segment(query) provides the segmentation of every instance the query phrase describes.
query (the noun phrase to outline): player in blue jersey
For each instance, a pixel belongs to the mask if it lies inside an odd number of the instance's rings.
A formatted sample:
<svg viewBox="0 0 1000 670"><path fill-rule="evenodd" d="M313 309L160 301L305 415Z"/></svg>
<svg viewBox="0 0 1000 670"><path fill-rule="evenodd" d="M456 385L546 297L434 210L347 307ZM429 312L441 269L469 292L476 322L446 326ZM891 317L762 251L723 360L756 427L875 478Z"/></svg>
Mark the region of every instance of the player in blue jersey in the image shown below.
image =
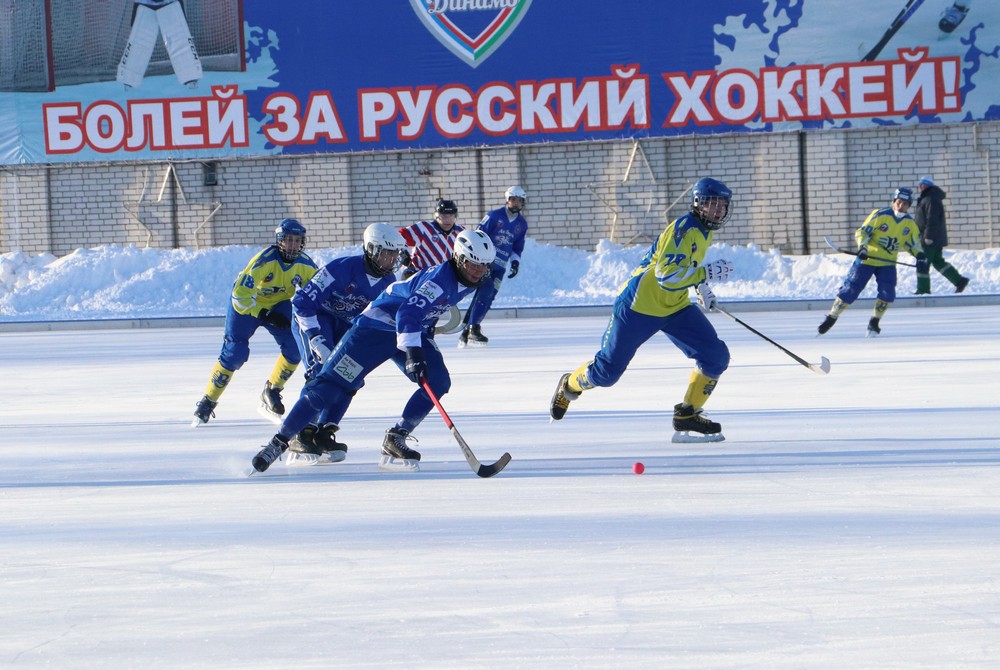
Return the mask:
<svg viewBox="0 0 1000 670"><path fill-rule="evenodd" d="M880 320L896 296L897 273L896 264L898 253L904 248L917 259L917 274L928 275L929 265L921 245L919 229L915 221L908 213L913 197L910 188L900 187L895 190L890 207L873 210L862 225L854 234L858 246L857 259L852 265L827 316L817 329L820 335L824 334L830 330L842 312L855 301L873 276L877 284L877 297L872 316L869 321L867 336L874 337L881 333Z"/></svg>
<svg viewBox="0 0 1000 670"><path fill-rule="evenodd" d="M465 230L456 237L452 258L444 264L422 270L407 280L393 283L362 312L326 361L318 375L305 384L299 399L287 415L278 432L253 459L253 469L263 472L288 449L289 439L300 432L317 413L329 408L346 407L345 401L363 386L365 377L390 358L415 384L425 379L439 398L450 390L451 379L440 350L433 339L433 330L437 320L489 278L489 267L496 257L492 240L482 232ZM383 441L380 468L395 470L417 470L421 455L406 444L411 434L433 408L433 402L421 386L408 400L397 423L387 430ZM342 417L330 411L328 420L339 424Z"/></svg>
<svg viewBox="0 0 1000 670"><path fill-rule="evenodd" d="M223 347L212 373L204 396L197 404L192 425L196 427L208 422L233 375L250 357L249 341L259 327L265 328L279 345L280 354L262 393L260 412L271 419L279 421L284 409L280 393L300 362L301 356L291 329L292 308L291 299L297 287L309 281L318 270L315 263L303 250L306 240L306 228L296 219L283 219L275 230L275 243L255 255L235 280L227 312Z"/></svg>
<svg viewBox="0 0 1000 670"><path fill-rule="evenodd" d="M487 346L488 338L482 334L481 323L489 310L499 290L504 277L513 278L518 274L521 255L523 252L528 224L522 212L526 202L526 192L519 186L514 186L505 191L506 205L489 212L479 224L478 229L486 234L492 241L496 249L496 258L491 267L490 272L492 279L477 290L465 317L466 327L460 336L458 346Z"/></svg>
<svg viewBox="0 0 1000 670"><path fill-rule="evenodd" d="M337 258L327 264L296 292L292 301L295 328L300 350L306 365L305 380L309 380L316 376L336 345L351 326L354 319L385 289L395 280L394 274L407 243L396 227L386 223L375 223L367 227L363 236L363 254ZM339 426L327 419L328 415L343 416L351 397L345 397L342 407L326 408L290 442L290 461L297 458L296 454L310 455L338 463L346 457L346 445L337 442L334 436Z"/></svg>
<svg viewBox="0 0 1000 670"><path fill-rule="evenodd" d="M707 282L726 281L733 269L733 264L724 259L702 264L714 233L727 221L731 213L732 192L724 183L704 177L694 184L691 211L671 222L661 234L620 292L613 307L613 314L604 334L601 347L592 360L560 378L550 405L550 414L553 420L562 420L570 404L591 388L612 386L619 380L641 345L657 333L662 333L696 364L682 402L673 407L674 442L723 441L720 424L702 416L702 409L730 361L728 348L703 313L689 301L689 288L696 288L701 303L709 311L716 307L716 299Z"/></svg>

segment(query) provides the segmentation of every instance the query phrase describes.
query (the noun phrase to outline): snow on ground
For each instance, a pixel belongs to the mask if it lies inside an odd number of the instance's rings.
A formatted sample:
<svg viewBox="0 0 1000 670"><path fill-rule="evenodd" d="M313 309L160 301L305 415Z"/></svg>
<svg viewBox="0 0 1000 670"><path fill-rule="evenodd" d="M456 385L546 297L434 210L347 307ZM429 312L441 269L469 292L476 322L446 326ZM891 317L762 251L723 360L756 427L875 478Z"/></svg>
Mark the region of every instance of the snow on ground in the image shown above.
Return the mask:
<svg viewBox="0 0 1000 670"><path fill-rule="evenodd" d="M126 318L162 318L224 315L233 279L261 247L231 246L198 250L105 246L79 250L60 258L47 254L8 253L0 255L0 321L76 320ZM495 303L497 308L611 304L621 285L647 250L647 246L624 246L601 241L594 253L528 241L520 273L514 280L505 280ZM720 300L833 299L853 258L833 252L808 256L785 256L776 250L716 245L709 250L706 261L725 258L735 262L735 273L731 280L713 287ZM1000 294L1000 249L979 250L946 250L946 258L973 279L966 294ZM320 265L346 253L359 253L361 247L309 250ZM899 296L905 296L915 289L914 268L901 266L899 276ZM949 283L932 270L935 294L947 295L953 292ZM874 282L861 297L874 297ZM904 253L900 260L912 262Z"/></svg>

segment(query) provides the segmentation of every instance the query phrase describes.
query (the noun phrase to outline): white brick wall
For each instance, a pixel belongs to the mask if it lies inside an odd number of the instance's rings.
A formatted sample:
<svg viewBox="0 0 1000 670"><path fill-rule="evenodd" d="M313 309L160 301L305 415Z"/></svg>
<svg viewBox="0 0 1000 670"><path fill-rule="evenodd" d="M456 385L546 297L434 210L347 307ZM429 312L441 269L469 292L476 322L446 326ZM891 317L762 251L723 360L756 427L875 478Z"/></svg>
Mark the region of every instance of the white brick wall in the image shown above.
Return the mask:
<svg viewBox="0 0 1000 670"><path fill-rule="evenodd" d="M822 251L824 234L845 242L871 209L887 204L896 185L914 186L921 175L931 174L946 192L952 248L1000 247L1000 121L973 124L931 125L840 131L671 138L493 148L353 154L332 154L218 161L218 186L204 186L201 161L174 163L176 182L168 177L167 163L129 163L9 167L0 169L0 251L65 254L76 248L106 244L195 247L231 244L266 245L281 218L298 217L308 228L312 248L358 244L365 226L378 220L403 225L429 216L438 196L458 202L461 224L475 226L486 211L502 205L505 188L518 183L528 191L529 235L539 241L592 250L600 239L646 244L688 206L690 184L703 175L725 181L735 192L735 214L716 240L796 253ZM806 203L802 203L802 174L806 181ZM805 164L800 161L800 143L804 145Z"/></svg>

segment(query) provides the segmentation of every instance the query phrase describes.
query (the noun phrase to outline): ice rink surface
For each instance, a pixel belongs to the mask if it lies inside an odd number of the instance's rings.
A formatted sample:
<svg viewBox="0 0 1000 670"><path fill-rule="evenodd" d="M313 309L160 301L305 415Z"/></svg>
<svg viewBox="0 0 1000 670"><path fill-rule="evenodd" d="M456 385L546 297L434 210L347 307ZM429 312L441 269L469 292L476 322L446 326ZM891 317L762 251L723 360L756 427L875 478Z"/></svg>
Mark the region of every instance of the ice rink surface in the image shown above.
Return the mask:
<svg viewBox="0 0 1000 670"><path fill-rule="evenodd" d="M593 356L606 323L604 317L488 320L489 349L457 350L455 336L439 336L454 382L443 402L461 433L484 463L509 450L513 462L492 480L474 477L439 415L433 413L416 432L424 459L419 474L388 474L377 471L379 444L414 387L391 364L374 373L356 398L338 436L351 447L344 464L293 469L277 463L264 475L247 479L250 459L275 429L256 413L257 399L278 350L262 331L252 343L252 360L236 375L209 425L193 430L189 422L221 344L222 328L0 333L0 364L5 374L0 475L4 631L0 639L0 665L7 667L426 668L990 668L1000 662L1000 317L996 306L898 309L888 312L879 339L863 337L870 310L856 306L824 337L815 336L822 311L740 313L740 318L809 361L832 360L830 375L815 374L723 315L711 317L734 357L706 410L723 425L727 441L709 445L671 444L670 409L683 395L692 365L662 337L647 343L617 387L587 392L560 422L550 423L546 408L558 377ZM302 381L297 373L285 397L293 400Z"/></svg>

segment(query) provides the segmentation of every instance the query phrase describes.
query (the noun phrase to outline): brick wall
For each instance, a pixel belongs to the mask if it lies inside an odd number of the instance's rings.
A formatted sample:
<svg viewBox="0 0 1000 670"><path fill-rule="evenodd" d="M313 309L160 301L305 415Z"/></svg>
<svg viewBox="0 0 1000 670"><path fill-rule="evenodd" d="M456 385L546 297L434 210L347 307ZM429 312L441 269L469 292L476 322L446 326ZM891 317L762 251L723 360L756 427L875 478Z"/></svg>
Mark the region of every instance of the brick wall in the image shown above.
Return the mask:
<svg viewBox="0 0 1000 670"><path fill-rule="evenodd" d="M734 217L716 237L718 241L797 253L823 251L823 235L845 242L871 209L886 205L896 185L914 186L921 175L931 174L948 194L949 234L952 248L1000 247L1000 164L1000 122L799 133L765 133L451 150L319 155L228 160L215 162L217 185L205 186L203 162L19 166L0 169L0 250L63 255L77 248L108 244L166 247L199 247L233 244L266 245L278 220L297 217L309 228L309 245L318 248L358 244L365 226L378 220L404 225L429 216L438 196L458 202L460 223L474 226L488 209L502 205L505 188L520 183L528 192L529 235L538 241L592 250L599 240L646 244L689 205L689 188L700 175L722 179L735 191Z"/></svg>

